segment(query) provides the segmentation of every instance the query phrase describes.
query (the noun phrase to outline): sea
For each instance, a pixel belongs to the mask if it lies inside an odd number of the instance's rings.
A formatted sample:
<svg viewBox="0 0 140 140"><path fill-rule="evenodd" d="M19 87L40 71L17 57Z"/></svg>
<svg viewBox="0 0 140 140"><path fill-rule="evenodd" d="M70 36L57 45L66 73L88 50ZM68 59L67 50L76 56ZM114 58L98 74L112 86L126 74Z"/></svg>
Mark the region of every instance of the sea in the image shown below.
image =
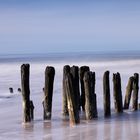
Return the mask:
<svg viewBox="0 0 140 140"><path fill-rule="evenodd" d="M121 76L121 80L123 101L125 96L126 88L128 81L129 77L134 75L134 73L140 73L140 51L122 51L120 52L73 52L57 53L35 54L14 54L0 55L0 140L41 140L39 139L48 140L82 140L86 139L88 140L92 139L103 140L118 140L131 139L136 140L140 139L140 111L135 112L131 110L132 102L130 105L130 109L122 114L116 114L114 111L113 86L112 80L113 76L113 73L119 72ZM85 65L90 67L90 70L96 73L96 88L98 115L98 119L91 121L86 121L85 119L81 119L81 121L79 125L71 127L69 124L69 121L64 121L62 115L62 89L63 69L64 65L68 65L72 66L75 65L80 67ZM21 88L21 65L26 63L30 64L30 95L35 107L34 112L34 121L29 124L23 124L22 97L20 92L18 92L18 88ZM55 76L53 93L52 114L52 121L43 121L43 108L42 104L43 98L43 93L42 88L44 87L45 77L45 68L48 66L53 66L55 69ZM103 73L108 70L110 71L111 103L112 114L110 118L105 119L103 113L104 115L103 102ZM10 87L12 87L14 91L13 93L8 92Z"/></svg>

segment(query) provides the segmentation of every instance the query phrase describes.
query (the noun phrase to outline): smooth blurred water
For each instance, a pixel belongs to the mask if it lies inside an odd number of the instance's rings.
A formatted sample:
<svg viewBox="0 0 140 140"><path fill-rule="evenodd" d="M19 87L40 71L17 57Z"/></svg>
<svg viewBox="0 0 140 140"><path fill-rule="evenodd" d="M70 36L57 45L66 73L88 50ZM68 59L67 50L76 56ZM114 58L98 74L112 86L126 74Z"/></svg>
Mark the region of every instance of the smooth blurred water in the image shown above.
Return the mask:
<svg viewBox="0 0 140 140"><path fill-rule="evenodd" d="M137 139L139 139L139 132L140 116L139 112L133 112L129 111L119 116L115 115L113 110L114 108L113 96L112 87L112 74L116 72L120 72L122 80L122 89L123 99L124 101L125 89L127 84L128 78L136 72L140 72L140 60L139 55L131 54L113 54L112 55L106 54L75 54L71 55L61 54L55 55L48 54L50 55L39 55L29 56L23 55L21 59L20 56L9 56L5 58L0 58L0 111L0 139L40 139L52 139L50 140L59 139L71 139L69 140L78 139L113 139L121 139L121 140L132 137L135 133ZM69 122L62 122L62 78L63 66L67 64L72 65L82 66L85 65L90 66L91 71L96 71L96 85L97 103L99 118L96 120L89 122L81 119L81 124L73 128L69 127ZM24 63L30 63L30 76L31 98L33 100L35 107L35 119L34 123L28 126L24 127L22 125L22 99L20 93L17 92L17 90L20 86L20 66ZM43 122L43 114L42 105L43 93L42 89L44 86L44 73L46 66L50 66L50 65L55 67L56 72L54 84L53 106L53 110L52 121L47 122ZM107 120L103 118L103 89L102 82L103 74L106 70L110 70L110 75L111 97L112 118L108 119ZM9 87L14 87L14 93L12 94L9 93ZM131 132L128 131L131 129Z"/></svg>

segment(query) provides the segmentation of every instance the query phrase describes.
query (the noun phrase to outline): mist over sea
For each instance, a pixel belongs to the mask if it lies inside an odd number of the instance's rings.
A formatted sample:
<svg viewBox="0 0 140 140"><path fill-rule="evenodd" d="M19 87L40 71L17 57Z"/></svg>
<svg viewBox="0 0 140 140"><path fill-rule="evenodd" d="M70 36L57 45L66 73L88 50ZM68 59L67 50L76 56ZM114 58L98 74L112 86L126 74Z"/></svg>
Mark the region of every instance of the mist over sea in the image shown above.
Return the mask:
<svg viewBox="0 0 140 140"><path fill-rule="evenodd" d="M123 99L124 101L125 91L128 79L131 76L136 72L139 73L140 71L140 52L128 52L114 52L106 53L102 52L74 53L56 53L40 54L4 55L0 55L0 121L0 139L20 140L31 139L47 139L45 140L65 139L69 138L70 140L77 139L82 139L86 138L89 140L94 138L97 139L102 139L106 137L106 139L121 139L119 140L127 139L136 134L140 133L140 125L139 112L128 112L123 115L117 117L114 113L114 107L112 85L112 74L118 72L121 74ZM65 65L74 65L81 66L85 65L89 66L91 70L96 72L96 92L97 96L98 120L88 123L83 120L80 125L73 128L69 127L68 123L63 123L62 118L62 82L63 66ZM20 66L24 63L30 63L30 81L31 99L33 100L35 107L35 120L33 124L26 128L22 127L22 99L20 94L17 90L20 86ZM43 111L42 107L43 93L42 89L44 86L45 77L44 73L46 66L54 66L56 71L55 79L54 84L53 107L52 122L43 122ZM103 115L103 90L102 81L103 75L106 70L110 71L111 100L111 106L113 115L111 119L104 120ZM13 87L14 93L10 95L9 87ZM132 132L130 137L129 130L130 128ZM140 135L137 135L137 139L139 139ZM106 131L108 133L106 136Z"/></svg>
<svg viewBox="0 0 140 140"><path fill-rule="evenodd" d="M139 59L140 57L140 51L115 51L105 52L107 51L90 52L86 51L88 52L67 52L51 53L33 54L0 54L0 61L1 63L6 62L23 62L27 61L30 62L37 61L35 62L42 61L64 61L97 61L106 60L106 61L111 59L112 60L122 60Z"/></svg>
<svg viewBox="0 0 140 140"><path fill-rule="evenodd" d="M138 69L137 70L140 60L140 53L139 51L135 51L129 52L131 51L124 51L126 52L120 51L122 52L108 52L110 53L104 52L80 52L82 53L76 52L58 53L38 54L14 54L0 55L0 64L1 68L0 73L1 79L0 77L1 82L0 87L0 95L5 95L9 94L8 88L11 87L16 88L20 87L20 66L24 63L29 63L30 65L31 71L30 69L31 79L31 88L36 89L42 88L44 84L44 73L46 66L54 66L56 70L56 75L55 80L59 80L60 84L62 79L63 66L66 65L76 65L80 67L81 66L86 65L90 66L91 70L96 72L96 75L100 75L101 78L102 76L105 71L106 70L110 70L110 72L123 72L126 74L129 74L126 72L128 71L124 72L127 67L128 69L127 70L133 72L139 72ZM38 86L32 85L35 81L40 84ZM58 76L61 79L57 79Z"/></svg>

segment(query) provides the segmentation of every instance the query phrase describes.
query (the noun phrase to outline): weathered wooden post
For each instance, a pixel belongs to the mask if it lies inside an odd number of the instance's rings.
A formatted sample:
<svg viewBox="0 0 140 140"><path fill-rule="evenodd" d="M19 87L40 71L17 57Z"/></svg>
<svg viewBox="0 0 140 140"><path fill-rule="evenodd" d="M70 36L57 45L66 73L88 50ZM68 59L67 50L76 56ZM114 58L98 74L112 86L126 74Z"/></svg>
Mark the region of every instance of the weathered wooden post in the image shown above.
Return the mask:
<svg viewBox="0 0 140 140"><path fill-rule="evenodd" d="M13 93L14 91L12 87L9 88L10 93Z"/></svg>
<svg viewBox="0 0 140 140"><path fill-rule="evenodd" d="M115 109L117 113L122 113L123 111L122 95L121 84L121 78L119 73L115 73L117 74L113 74L113 85L114 95L114 99Z"/></svg>
<svg viewBox="0 0 140 140"><path fill-rule="evenodd" d="M69 115L68 112L67 98L66 91L65 78L68 72L69 74L70 72L70 66L69 65L65 65L63 69L63 94L62 99L63 97L62 101L63 99L62 104L62 113L64 117Z"/></svg>
<svg viewBox="0 0 140 140"><path fill-rule="evenodd" d="M30 65L28 64L23 64L21 67L21 81L22 91L23 105L23 122L26 123L31 121L30 108L30 91L29 78L30 72L29 68L30 70Z"/></svg>
<svg viewBox="0 0 140 140"><path fill-rule="evenodd" d="M96 118L98 117L97 104L97 97L95 92L93 95L93 117Z"/></svg>
<svg viewBox="0 0 140 140"><path fill-rule="evenodd" d="M31 120L34 120L34 105L32 99L30 102L30 110Z"/></svg>
<svg viewBox="0 0 140 140"><path fill-rule="evenodd" d="M97 118L98 117L97 106L97 102L95 90L95 82L96 84L95 72L90 72L91 78L91 91L93 98L93 102L92 100L93 104L93 118Z"/></svg>
<svg viewBox="0 0 140 140"><path fill-rule="evenodd" d="M133 105L132 106L134 111L138 110L138 99L139 85L139 74L137 73L134 74L133 88L133 100L132 101Z"/></svg>
<svg viewBox="0 0 140 140"><path fill-rule="evenodd" d="M54 67L48 66L47 65L45 72L45 81L44 96L43 104L44 110L44 120L47 120L51 119L52 109L52 103L53 91L53 87L54 81L55 71Z"/></svg>
<svg viewBox="0 0 140 140"><path fill-rule="evenodd" d="M126 88L126 92L124 104L124 109L129 109L129 106L132 92L133 88L133 83L134 77L133 76L129 78L128 83Z"/></svg>
<svg viewBox="0 0 140 140"><path fill-rule="evenodd" d="M42 89L43 93L45 90L44 86Z"/></svg>
<svg viewBox="0 0 140 140"><path fill-rule="evenodd" d="M85 72L90 70L91 69L87 66L83 66L81 67L80 68L79 74L80 76L81 90L81 94L80 103L82 107L82 110L85 111L85 94L84 83L83 79Z"/></svg>
<svg viewBox="0 0 140 140"><path fill-rule="evenodd" d="M71 69L71 73L73 77L73 83L74 81L73 85L74 83L74 94L75 92L74 96L75 94L76 103L76 107L77 105L79 112L80 110L80 95L79 82L79 70L78 66L72 66Z"/></svg>
<svg viewBox="0 0 140 140"><path fill-rule="evenodd" d="M85 111L86 119L89 120L93 119L93 95L91 85L91 73L93 72L88 72L90 71L86 72L85 72L83 80L84 80L85 95Z"/></svg>
<svg viewBox="0 0 140 140"><path fill-rule="evenodd" d="M21 88L18 88L17 91L20 92L21 92Z"/></svg>
<svg viewBox="0 0 140 140"><path fill-rule="evenodd" d="M76 101L75 97L74 93L75 95L74 91L74 87L73 78L71 73L67 73L65 77L65 86L66 86L65 88L67 97L68 109L69 113L70 123L72 125L78 124L80 121L79 115L79 111L77 107L76 106Z"/></svg>
<svg viewBox="0 0 140 140"><path fill-rule="evenodd" d="M95 94L95 85L96 81L95 72L90 72L91 78L91 90L92 94Z"/></svg>
<svg viewBox="0 0 140 140"><path fill-rule="evenodd" d="M140 111L140 103L138 103L138 108Z"/></svg>
<svg viewBox="0 0 140 140"><path fill-rule="evenodd" d="M103 88L104 102L104 116L107 117L111 116L111 112L110 101L110 88L109 75L109 71L107 71L104 73L103 80Z"/></svg>

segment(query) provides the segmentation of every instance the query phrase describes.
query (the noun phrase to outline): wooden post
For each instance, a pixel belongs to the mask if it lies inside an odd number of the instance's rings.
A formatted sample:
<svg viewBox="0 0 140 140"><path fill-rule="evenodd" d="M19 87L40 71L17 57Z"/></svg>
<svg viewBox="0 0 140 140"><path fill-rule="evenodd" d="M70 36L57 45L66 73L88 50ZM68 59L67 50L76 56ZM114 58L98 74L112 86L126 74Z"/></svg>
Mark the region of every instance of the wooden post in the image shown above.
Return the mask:
<svg viewBox="0 0 140 140"><path fill-rule="evenodd" d="M34 120L34 105L32 99L30 102L30 110L31 120Z"/></svg>
<svg viewBox="0 0 140 140"><path fill-rule="evenodd" d="M104 116L107 117L111 116L111 112L110 101L110 88L109 75L109 71L107 71L104 73L103 80L103 88L104 102Z"/></svg>
<svg viewBox="0 0 140 140"><path fill-rule="evenodd" d="M85 72L84 77L83 81L84 80L85 94L85 111L86 119L89 120L93 119L93 97L91 85L91 73L93 72Z"/></svg>
<svg viewBox="0 0 140 140"><path fill-rule="evenodd" d="M140 103L138 103L138 108L140 111Z"/></svg>
<svg viewBox="0 0 140 140"><path fill-rule="evenodd" d="M44 86L42 89L43 93L45 90Z"/></svg>
<svg viewBox="0 0 140 140"><path fill-rule="evenodd" d="M80 121L79 115L79 111L77 107L76 106L76 101L75 97L74 93L75 95L74 91L74 87L73 78L71 73L67 73L65 77L65 84L66 88L65 86L66 91L68 106L69 115L70 119L70 124L73 125L78 124Z"/></svg>
<svg viewBox="0 0 140 140"><path fill-rule="evenodd" d="M129 106L132 92L133 88L133 83L134 77L133 76L129 78L128 83L126 88L126 92L124 104L124 109L129 109Z"/></svg>
<svg viewBox="0 0 140 140"><path fill-rule="evenodd" d="M79 82L79 70L78 66L72 66L71 69L71 73L73 77L73 80L74 84L73 82L74 86L74 92L75 94L74 93L76 101L76 105L79 111L80 111L80 95Z"/></svg>
<svg viewBox="0 0 140 140"><path fill-rule="evenodd" d="M20 92L21 92L21 88L18 88L17 91Z"/></svg>
<svg viewBox="0 0 140 140"><path fill-rule="evenodd" d="M136 73L134 75L133 90L133 105L132 106L134 111L138 110L138 99L139 85L139 75L140 74Z"/></svg>
<svg viewBox="0 0 140 140"><path fill-rule="evenodd" d="M67 98L66 91L65 78L68 72L69 74L70 72L70 66L69 65L65 65L63 69L63 97L62 95L63 100L62 103L63 101L62 106L62 113L64 117L69 115L68 112Z"/></svg>
<svg viewBox="0 0 140 140"><path fill-rule="evenodd" d="M122 95L121 84L121 78L119 73L115 73L117 74L113 74L113 83L114 97L114 101L116 113L122 113L123 111Z"/></svg>
<svg viewBox="0 0 140 140"><path fill-rule="evenodd" d="M10 93L13 93L14 91L12 87L9 88Z"/></svg>
<svg viewBox="0 0 140 140"><path fill-rule="evenodd" d="M82 107L82 110L85 111L85 94L84 83L83 79L85 72L90 70L88 66L83 66L81 67L80 68L80 73L79 71L80 76L81 90L81 94L80 103Z"/></svg>
<svg viewBox="0 0 140 140"><path fill-rule="evenodd" d="M95 92L93 95L93 118L97 118L98 117L97 104L97 97Z"/></svg>
<svg viewBox="0 0 140 140"><path fill-rule="evenodd" d="M93 102L92 100L93 104L93 118L97 118L98 117L97 106L97 102L95 90L95 82L96 84L95 72L90 72L91 78L91 91L93 98Z"/></svg>
<svg viewBox="0 0 140 140"><path fill-rule="evenodd" d="M23 105L23 111L24 113L23 118L23 122L26 123L31 121L30 108L30 91L29 80L30 70L29 72L30 66L29 64L23 64L21 67L21 81L22 91Z"/></svg>
<svg viewBox="0 0 140 140"><path fill-rule="evenodd" d="M43 105L44 109L44 120L47 120L51 119L52 107L52 103L53 91L53 87L54 81L55 71L54 67L48 66L47 65L45 72L45 82L44 97Z"/></svg>

